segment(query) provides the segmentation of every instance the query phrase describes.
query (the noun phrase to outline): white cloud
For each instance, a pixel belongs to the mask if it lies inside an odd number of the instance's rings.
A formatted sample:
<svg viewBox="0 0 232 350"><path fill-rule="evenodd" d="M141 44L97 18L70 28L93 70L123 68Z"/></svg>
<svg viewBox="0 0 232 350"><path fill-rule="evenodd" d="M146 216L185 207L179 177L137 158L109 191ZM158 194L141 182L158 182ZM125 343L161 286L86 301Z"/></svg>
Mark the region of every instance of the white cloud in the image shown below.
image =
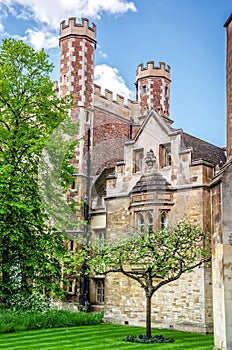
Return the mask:
<svg viewBox="0 0 232 350"><path fill-rule="evenodd" d="M0 20L2 31L3 29L3 24L9 13L17 19L22 19L26 21L31 20L36 24L36 28L29 28L25 31L28 36L28 42L36 48L49 48L57 46L58 38L54 39L54 35L58 36L58 30L60 22L65 19L66 20L70 17L76 17L79 21L83 16L92 19L92 20L101 18L102 14L107 13L114 15L119 15L130 11L137 12L134 2L133 1L123 0L45 0L0 0ZM13 35L17 33L10 33Z"/></svg>
<svg viewBox="0 0 232 350"><path fill-rule="evenodd" d="M48 49L53 48L57 46L58 42L58 40L57 36L52 34L52 33L46 31L46 29L40 31L36 29L29 29L26 31L27 37L27 41L37 50L41 50L43 47L45 50Z"/></svg>
<svg viewBox="0 0 232 350"><path fill-rule="evenodd" d="M78 22L82 17L86 17L91 20L98 19L105 13L113 15L121 15L129 11L136 12L137 10L133 1L127 0L0 0L0 31L4 31L4 23L7 27L7 17L10 15L16 19L23 19L24 23L28 23L28 27L24 33L12 33L12 28L10 33L4 33L5 36L10 36L24 40L34 47L36 50L53 48L58 46L58 31L61 20L66 20L70 17L76 17ZM114 97L117 93L126 97L124 98L133 98L133 92L126 86L125 82L119 74L117 69L103 64L95 67L95 82L104 89L106 88L114 92ZM103 58L107 58L107 54L100 49L99 53Z"/></svg>
<svg viewBox="0 0 232 350"><path fill-rule="evenodd" d="M136 12L136 8L133 2L125 0L85 0L87 1L79 0L15 0L0 0L1 8L7 8L14 16L26 19L33 19L36 21L47 25L54 29L59 27L59 22L71 16L76 16L79 20L82 16L92 18L92 19L101 18L102 13L109 13L114 15L121 14L131 11Z"/></svg>
<svg viewBox="0 0 232 350"><path fill-rule="evenodd" d="M106 59L108 56L106 53L101 50L99 50L99 52L100 56L104 59Z"/></svg>
<svg viewBox="0 0 232 350"><path fill-rule="evenodd" d="M113 14L122 14L130 10L135 12L136 10L135 4L133 2L129 2L124 0L89 0L85 3L87 3L87 11L92 18L100 18L102 12L107 12Z"/></svg>
<svg viewBox="0 0 232 350"><path fill-rule="evenodd" d="M107 89L113 92L114 94L114 99L116 94L122 95L123 96L127 99L132 99L134 98L134 94L126 85L124 80L119 74L119 72L117 68L113 68L105 64L101 64L103 65L98 65L95 67L94 74L94 82L98 85L103 89Z"/></svg>

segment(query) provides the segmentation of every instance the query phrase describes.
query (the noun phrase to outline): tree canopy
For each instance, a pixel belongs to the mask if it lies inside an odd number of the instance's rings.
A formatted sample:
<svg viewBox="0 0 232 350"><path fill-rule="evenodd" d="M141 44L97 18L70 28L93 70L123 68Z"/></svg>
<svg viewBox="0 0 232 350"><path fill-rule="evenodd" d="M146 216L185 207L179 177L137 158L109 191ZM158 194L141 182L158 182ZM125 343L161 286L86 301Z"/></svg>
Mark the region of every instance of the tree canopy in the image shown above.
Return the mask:
<svg viewBox="0 0 232 350"><path fill-rule="evenodd" d="M11 39L4 39L0 48L0 199L1 203L0 214L0 295L5 300L20 290L31 292L33 288L50 292L59 290L61 275L61 271L59 259L65 252L64 241L65 237L64 232L56 230L45 208L38 184L40 166L46 162L42 157L43 151L54 130L64 121L68 118L70 108L73 100L68 96L61 98L57 96L53 88L53 83L50 78L53 67L44 51L37 52L22 41ZM73 141L68 141L67 154L60 160L62 164L60 172L61 186L64 191L72 180L73 169L70 162L74 145ZM63 200L64 193L58 193L57 201ZM54 147L57 156L60 150L54 140Z"/></svg>

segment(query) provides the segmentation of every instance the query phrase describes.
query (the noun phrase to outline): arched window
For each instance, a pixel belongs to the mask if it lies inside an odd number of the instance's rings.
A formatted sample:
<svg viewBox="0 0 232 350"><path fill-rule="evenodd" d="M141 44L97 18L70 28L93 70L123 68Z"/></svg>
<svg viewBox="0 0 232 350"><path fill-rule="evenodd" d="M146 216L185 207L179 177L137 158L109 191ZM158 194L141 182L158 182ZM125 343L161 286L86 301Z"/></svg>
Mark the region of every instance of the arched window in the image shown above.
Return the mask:
<svg viewBox="0 0 232 350"><path fill-rule="evenodd" d="M152 232L153 230L153 217L151 213L149 212L146 217L146 224L147 232Z"/></svg>
<svg viewBox="0 0 232 350"><path fill-rule="evenodd" d="M162 212L161 215L160 225L161 229L164 229L167 225L167 219L166 212Z"/></svg>
<svg viewBox="0 0 232 350"><path fill-rule="evenodd" d="M139 213L138 216L138 228L140 232L144 232L144 218L143 214Z"/></svg>

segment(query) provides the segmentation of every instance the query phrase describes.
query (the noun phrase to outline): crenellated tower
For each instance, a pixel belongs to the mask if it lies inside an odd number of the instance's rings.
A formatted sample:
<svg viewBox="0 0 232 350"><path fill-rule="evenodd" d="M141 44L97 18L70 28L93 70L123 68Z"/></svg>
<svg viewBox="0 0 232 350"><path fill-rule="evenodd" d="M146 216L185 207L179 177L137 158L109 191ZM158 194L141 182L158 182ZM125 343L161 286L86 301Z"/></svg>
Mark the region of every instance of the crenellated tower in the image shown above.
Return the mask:
<svg viewBox="0 0 232 350"><path fill-rule="evenodd" d="M63 20L60 25L60 37L59 42L61 50L60 73L60 92L61 96L70 93L73 95L74 101L74 106L79 107L92 108L94 88L93 86L94 72L94 53L96 46L96 27L94 23L90 28L88 19L82 19L82 24L76 24L76 18L69 18L67 25Z"/></svg>
<svg viewBox="0 0 232 350"><path fill-rule="evenodd" d="M60 75L59 94L61 97L71 93L74 104L70 112L71 118L77 126L76 136L79 140L75 150L73 164L75 168L75 174L74 181L69 193L70 199L77 202L84 201L84 205L81 211L76 212L79 219L84 220L89 223L90 188L91 166L90 161L91 143L93 128L94 90L94 54L96 46L96 27L94 22L90 28L88 19L83 18L81 24L76 23L76 18L69 18L67 25L63 20L60 25L60 36L59 40L60 48ZM78 284L76 279L71 281L72 290L77 288L81 303L84 305L84 295L89 301L89 279L83 274ZM71 230L73 237L83 231L88 238L90 230L88 224L83 227L76 227L76 230Z"/></svg>
<svg viewBox="0 0 232 350"><path fill-rule="evenodd" d="M88 19L83 18L81 24L76 23L76 17L69 18L67 25L65 21L60 22L60 36L59 40L60 50L60 73L59 94L61 97L71 93L73 97L74 105L71 111L72 120L77 124L77 137L81 138L75 151L75 158L73 162L76 170L77 177L75 181L75 188L78 188L78 196L81 201L86 195L86 183L88 176L88 160L90 149L90 131L93 123L94 79L94 56L96 45L96 27L93 22L90 28Z"/></svg>
<svg viewBox="0 0 232 350"><path fill-rule="evenodd" d="M137 97L141 115L147 114L150 109L154 109L162 116L169 117L170 111L170 67L164 63L160 62L158 67L154 66L154 62L149 60L145 68L142 63L137 67L136 77Z"/></svg>

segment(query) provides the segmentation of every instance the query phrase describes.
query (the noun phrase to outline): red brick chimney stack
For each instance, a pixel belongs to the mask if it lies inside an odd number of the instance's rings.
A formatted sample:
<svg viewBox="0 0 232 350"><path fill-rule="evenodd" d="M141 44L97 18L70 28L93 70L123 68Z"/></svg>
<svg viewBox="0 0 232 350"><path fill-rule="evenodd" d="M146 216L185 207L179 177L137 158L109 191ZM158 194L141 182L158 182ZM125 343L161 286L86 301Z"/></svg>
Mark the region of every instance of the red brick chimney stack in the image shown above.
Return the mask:
<svg viewBox="0 0 232 350"><path fill-rule="evenodd" d="M227 151L228 157L232 157L232 14L231 14L224 25L224 27L226 27L226 77L226 110L227 130Z"/></svg>
<svg viewBox="0 0 232 350"><path fill-rule="evenodd" d="M162 116L169 117L170 113L170 67L163 62L160 62L158 67L155 67L153 61L149 61L151 62L147 62L147 66L145 68L142 63L138 66L136 74L137 97L141 115L146 115L150 109L154 109Z"/></svg>

